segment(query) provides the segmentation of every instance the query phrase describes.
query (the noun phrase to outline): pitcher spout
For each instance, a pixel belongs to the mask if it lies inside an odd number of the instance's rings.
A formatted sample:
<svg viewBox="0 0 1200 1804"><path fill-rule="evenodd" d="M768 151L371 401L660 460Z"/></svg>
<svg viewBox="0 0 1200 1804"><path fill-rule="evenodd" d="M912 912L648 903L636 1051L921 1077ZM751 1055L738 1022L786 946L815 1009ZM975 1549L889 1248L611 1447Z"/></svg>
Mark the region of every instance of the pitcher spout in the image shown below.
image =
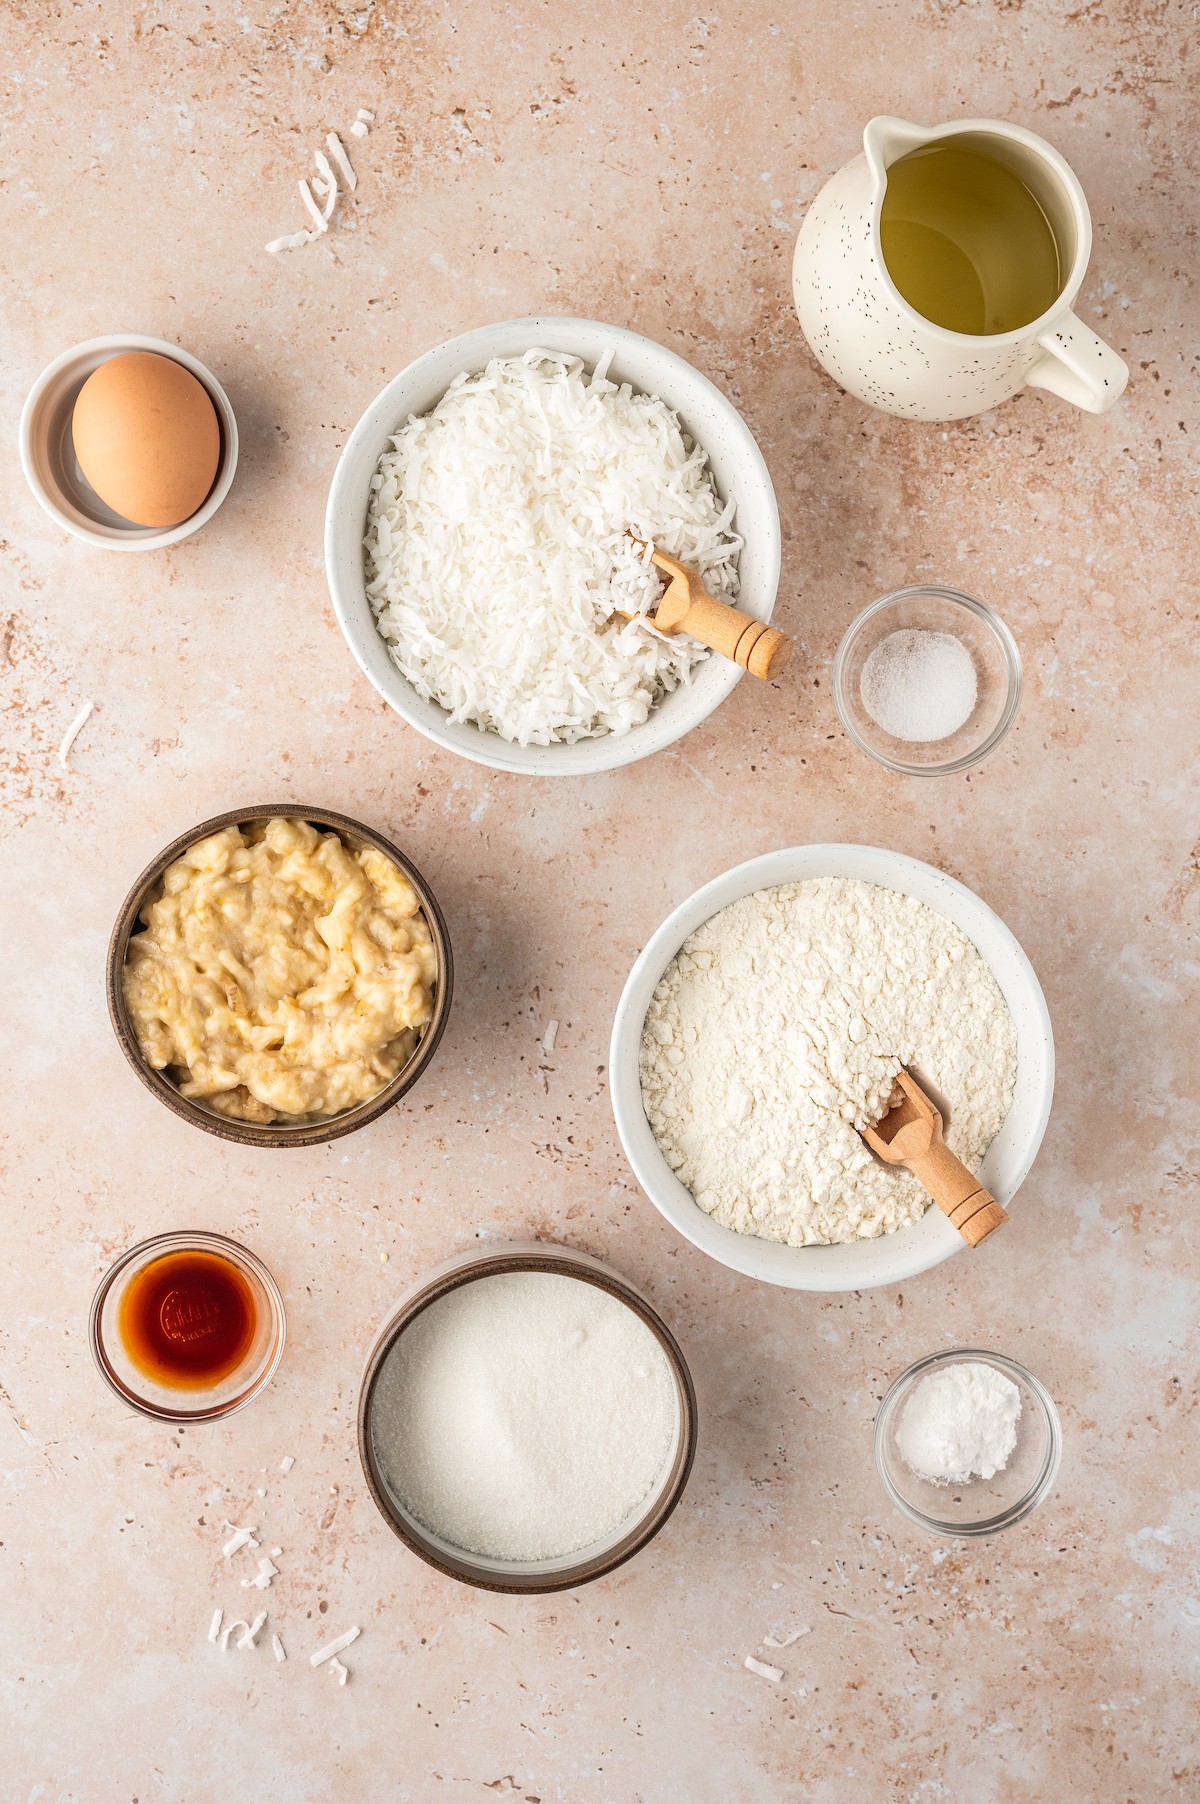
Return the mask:
<svg viewBox="0 0 1200 1804"><path fill-rule="evenodd" d="M886 185L886 173L889 166L900 157L928 142L933 134L932 130L893 116L877 116L870 120L864 130L864 148L873 183L874 197L878 200Z"/></svg>

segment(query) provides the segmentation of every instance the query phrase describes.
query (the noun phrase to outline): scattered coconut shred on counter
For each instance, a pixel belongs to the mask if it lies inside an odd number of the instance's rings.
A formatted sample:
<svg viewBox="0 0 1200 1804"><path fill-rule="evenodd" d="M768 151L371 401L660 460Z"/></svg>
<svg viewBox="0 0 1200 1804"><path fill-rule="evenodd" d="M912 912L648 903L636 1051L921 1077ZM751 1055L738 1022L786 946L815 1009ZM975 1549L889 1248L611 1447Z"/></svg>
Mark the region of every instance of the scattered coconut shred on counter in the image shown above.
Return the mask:
<svg viewBox="0 0 1200 1804"><path fill-rule="evenodd" d="M773 1683L779 1683L785 1676L784 1670L780 1668L762 1661L751 1655L747 1655L743 1662L745 1669Z"/></svg>
<svg viewBox="0 0 1200 1804"><path fill-rule="evenodd" d="M810 1627L804 1626L792 1631L782 1638L776 1638L770 1634L764 1635L762 1645L767 1648L778 1651L786 1649L811 1632Z"/></svg>
<svg viewBox="0 0 1200 1804"><path fill-rule="evenodd" d="M338 134L330 130L325 137L325 148L313 152L317 170L316 176L301 179L297 184L301 200L312 222L311 228L282 236L267 243L264 250L272 254L301 247L313 241L327 231L341 192L353 192L357 186L357 177ZM364 138L375 116L360 108L349 133L358 138Z"/></svg>
<svg viewBox="0 0 1200 1804"><path fill-rule="evenodd" d="M325 1644L310 1656L310 1665L315 1668L328 1661L333 1659L347 1648L357 1639L361 1632L359 1626L353 1626L337 1637Z"/></svg>
<svg viewBox="0 0 1200 1804"><path fill-rule="evenodd" d="M77 738L95 711L96 704L94 699L89 699L79 712L67 730L59 747L58 754L59 762L63 770L70 770L69 758L72 748Z"/></svg>
<svg viewBox="0 0 1200 1804"><path fill-rule="evenodd" d="M256 1529L254 1525L239 1527L225 1520L224 1526L231 1530L231 1537L222 1547L223 1558L229 1560L245 1546L255 1551L260 1545L255 1538Z"/></svg>
<svg viewBox="0 0 1200 1804"><path fill-rule="evenodd" d="M261 1590L268 1589L273 1578L277 1576L280 1570L269 1556L259 1560L257 1574L252 1578L242 1578L241 1583L242 1588L257 1588Z"/></svg>
<svg viewBox="0 0 1200 1804"><path fill-rule="evenodd" d="M369 600L394 662L421 696L440 705L455 723L469 722L522 746L570 743L603 734L622 734L643 723L661 697L687 681L709 652L689 635L663 636L644 618L622 619L616 609L644 617L663 588L649 557L654 546L697 568L707 588L721 599L735 600L740 540L731 528L733 503L721 507L703 449L687 438L666 402L607 379L611 351L589 373L580 359L533 348L522 357L494 359L484 370L457 376L433 411L400 426L372 481L365 544Z"/></svg>

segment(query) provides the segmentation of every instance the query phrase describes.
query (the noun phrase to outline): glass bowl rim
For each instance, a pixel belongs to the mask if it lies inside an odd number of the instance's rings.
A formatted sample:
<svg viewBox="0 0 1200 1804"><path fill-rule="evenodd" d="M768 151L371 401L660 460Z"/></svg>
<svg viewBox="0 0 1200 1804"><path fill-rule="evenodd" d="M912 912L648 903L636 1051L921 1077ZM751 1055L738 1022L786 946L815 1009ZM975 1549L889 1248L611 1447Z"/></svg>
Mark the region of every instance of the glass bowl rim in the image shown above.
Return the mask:
<svg viewBox="0 0 1200 1804"><path fill-rule="evenodd" d="M145 1237L127 1249L107 1269L96 1288L89 1311L89 1346L98 1371L115 1395L130 1408L152 1419L181 1425L225 1419L251 1402L272 1379L281 1361L286 1339L286 1311L278 1284L263 1260L239 1241L210 1230L172 1230ZM265 1366L250 1385L223 1404L195 1409L177 1409L153 1402L138 1394L118 1376L107 1354L101 1324L103 1307L117 1278L135 1262L145 1265L169 1252L188 1250L213 1251L249 1269L266 1293L274 1327L274 1342Z"/></svg>
<svg viewBox="0 0 1200 1804"><path fill-rule="evenodd" d="M910 1365L895 1379L884 1396L875 1417L872 1444L875 1469L890 1500L909 1519L932 1532L952 1538L988 1537L1027 1518L1051 1490L1062 1462L1062 1424L1054 1400L1039 1379L1017 1360L987 1348L949 1348L930 1354ZM1040 1470L1023 1495L1007 1508L975 1522L951 1522L924 1512L901 1493L888 1472L883 1454L884 1440L900 1397L921 1374L948 1365L972 1360L992 1363L1026 1386L1041 1407L1047 1430L1047 1446Z"/></svg>
<svg viewBox="0 0 1200 1804"><path fill-rule="evenodd" d="M992 753L1011 729L1019 710L1023 689L1023 666L1017 642L1005 622L990 605L962 591L938 584L921 584L904 587L884 594L856 615L844 633L834 658L832 683L835 705L841 724L853 743L881 766L898 774L922 777L953 775L975 766ZM937 763L919 764L892 757L870 744L855 726L843 701L846 667L852 647L868 623L892 603L930 596L967 609L989 629L1001 652L1008 678L1008 693L998 721L979 746L957 758Z"/></svg>

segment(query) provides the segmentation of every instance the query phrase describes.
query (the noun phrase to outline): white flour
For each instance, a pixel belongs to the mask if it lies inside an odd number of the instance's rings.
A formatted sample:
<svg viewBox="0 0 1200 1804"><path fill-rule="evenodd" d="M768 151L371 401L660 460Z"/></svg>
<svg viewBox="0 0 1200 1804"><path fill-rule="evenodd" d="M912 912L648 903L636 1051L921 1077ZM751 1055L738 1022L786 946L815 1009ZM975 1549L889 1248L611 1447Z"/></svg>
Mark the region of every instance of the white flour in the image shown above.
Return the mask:
<svg viewBox="0 0 1200 1804"><path fill-rule="evenodd" d="M648 1010L641 1047L641 1083L646 1114L664 1155L702 1208L733 1230L795 1245L839 1242L891 1232L920 1218L929 1199L913 1175L877 1162L857 1132L884 1114L898 1069L908 1065L943 1105L946 1142L974 1172L1011 1105L1016 1066L1014 1025L999 987L977 950L958 928L917 900L862 881L824 878L760 891L721 911L692 935L663 975Z"/></svg>

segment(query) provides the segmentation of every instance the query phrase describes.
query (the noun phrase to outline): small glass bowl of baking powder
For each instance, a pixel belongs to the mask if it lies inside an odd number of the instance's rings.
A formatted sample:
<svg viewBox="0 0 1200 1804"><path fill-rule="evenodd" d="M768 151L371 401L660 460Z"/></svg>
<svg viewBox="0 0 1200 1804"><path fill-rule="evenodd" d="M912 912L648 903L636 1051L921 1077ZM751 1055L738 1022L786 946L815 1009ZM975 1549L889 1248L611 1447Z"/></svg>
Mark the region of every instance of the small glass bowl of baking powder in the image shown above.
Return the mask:
<svg viewBox="0 0 1200 1804"><path fill-rule="evenodd" d="M851 623L838 649L833 668L833 696L842 725L855 744L890 771L917 776L955 774L978 764L996 748L1016 719L1022 692L1022 665L1016 642L1004 622L985 602L951 588L916 585L880 597Z"/></svg>
<svg viewBox="0 0 1200 1804"><path fill-rule="evenodd" d="M1062 1437L1057 1407L1041 1382L1015 1360L987 1350L957 1349L925 1357L909 1368L894 1383L882 1401L874 1426L874 1459L884 1487L895 1506L920 1526L944 1536L987 1536L1013 1526L1030 1515L1052 1489L1061 1461ZM1015 1443L1003 1466L987 1477L977 1475L961 1482L933 1482L914 1471L902 1453L903 1415L918 1386L930 1376L970 1365L984 1365L1015 1386L1021 1401L1015 1425Z"/></svg>

